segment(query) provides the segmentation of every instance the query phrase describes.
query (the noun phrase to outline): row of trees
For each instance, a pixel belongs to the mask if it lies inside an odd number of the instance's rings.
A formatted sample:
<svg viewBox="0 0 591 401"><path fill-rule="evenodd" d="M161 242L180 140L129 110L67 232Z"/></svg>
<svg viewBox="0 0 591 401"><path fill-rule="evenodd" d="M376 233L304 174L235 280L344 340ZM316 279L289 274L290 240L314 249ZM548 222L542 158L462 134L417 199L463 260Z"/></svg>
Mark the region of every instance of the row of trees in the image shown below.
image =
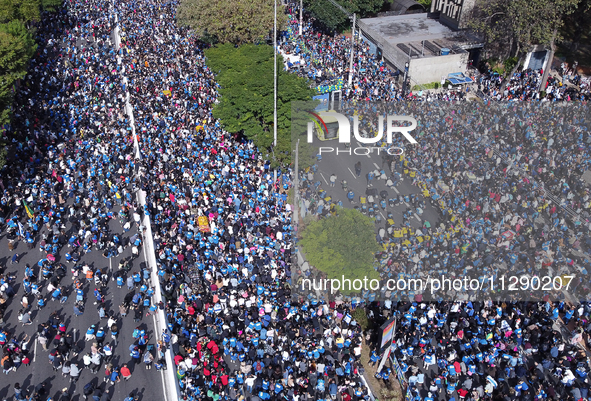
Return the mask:
<svg viewBox="0 0 591 401"><path fill-rule="evenodd" d="M215 74L219 86L220 100L213 108L213 116L220 120L228 132L241 135L253 141L266 160L270 160L272 167L290 165L292 153L292 102L308 100L315 94L315 90L310 88L310 83L294 74L284 71L281 56L277 61L277 84L278 88L277 99L277 145L273 147L274 137L274 90L273 47L266 45L245 44L239 47L228 43L205 50L208 66ZM303 165L310 164L312 155L309 147L304 141L300 148L300 161ZM301 124L302 132L305 132L305 126Z"/></svg>
<svg viewBox="0 0 591 401"><path fill-rule="evenodd" d="M35 34L35 24L41 17L42 11L52 11L61 6L61 0L0 0L0 123L0 127L5 127L10 122L15 83L26 75L28 65L37 48L34 38ZM4 163L4 144L0 153L0 168Z"/></svg>
<svg viewBox="0 0 591 401"><path fill-rule="evenodd" d="M532 46L537 44L548 45L551 51L550 64L552 61L556 46L562 39L562 29L567 19L582 5L589 0L478 0L469 18L469 26L485 38L487 51L496 58L501 60L514 59L513 70L506 76L511 77L524 60L526 54L530 51ZM548 78L548 68L544 73L543 82Z"/></svg>

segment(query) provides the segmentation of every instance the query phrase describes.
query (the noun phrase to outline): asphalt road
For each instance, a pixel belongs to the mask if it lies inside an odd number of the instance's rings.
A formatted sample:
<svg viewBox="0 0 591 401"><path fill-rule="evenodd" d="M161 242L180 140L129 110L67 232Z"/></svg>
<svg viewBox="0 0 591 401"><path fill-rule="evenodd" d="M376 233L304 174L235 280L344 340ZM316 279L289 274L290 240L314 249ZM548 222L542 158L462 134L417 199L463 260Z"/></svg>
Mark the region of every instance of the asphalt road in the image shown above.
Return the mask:
<svg viewBox="0 0 591 401"><path fill-rule="evenodd" d="M355 200L359 205L359 196L366 193L367 187L367 172L384 169L389 177L390 171L386 166L382 167L382 157L374 150L371 154L365 155L363 151L357 150L358 155L354 154L355 149L365 146L353 140L351 147L351 155L348 154L349 150L341 143L335 140L330 140L319 144L323 146L335 148L333 152L322 152L322 158L318 163L318 169L314 176L314 181L321 181L321 186L334 199L342 201L344 207L355 207L349 202L346 192L342 189L341 181L346 179L348 188L355 193ZM423 196L418 187L412 185L412 179L398 170L405 177L394 190L386 186L386 180L372 179L372 188L377 189L378 194L383 190L388 191L388 199L402 195L419 194L419 198L424 201L425 207L421 215L413 212L410 223L414 228L421 228L426 221L430 222L431 226L435 226L440 218L440 213ZM382 219L381 224L376 223L376 231L381 227L385 227L386 219L389 212L394 216L395 227L401 227L403 223L402 214L413 204L405 203L390 207L388 204L385 209L379 208ZM361 164L361 174L358 178L355 171L355 165L359 160ZM330 178L331 174L336 174L337 180L334 187L330 187ZM379 196L376 201L379 205ZM316 140L314 145L319 145Z"/></svg>
<svg viewBox="0 0 591 401"><path fill-rule="evenodd" d="M113 345L106 318L100 319L93 292L96 287L94 283L84 283L85 299L84 315L76 317L72 311L76 297L73 278L70 269L74 264L66 262L63 256L68 250L66 245L55 260L64 264L67 269L67 274L60 283L69 291L66 303L49 300L43 309L37 311L36 302L31 296L30 307L33 324L25 327L17 320L18 312L23 307L20 303L24 293L22 282L24 275L25 263L35 267L40 287L46 287L50 280L44 280L36 267L38 261L46 255L39 250L38 241L30 251L26 243L19 242L13 252L9 251L7 237L3 234L0 240L0 264L2 273L16 276L14 288L16 295L8 301L8 307L1 328L9 334L9 338L20 340L27 334L33 340L29 343L31 366L21 365L16 371L4 376L0 382L0 399L13 396L13 383L19 382L22 387L31 391L42 383L46 384L49 396L55 396L63 387L69 387L70 393L77 394L72 400L82 400L81 392L85 384L92 381L110 391L112 400L122 400L133 390L139 389L141 400L163 399L162 373L157 372L154 368L148 370L141 364L132 368L132 378L127 382L123 380L113 386L103 383L104 361L98 374L92 374L89 369L83 369L77 384L71 384L68 378L62 377L61 371L55 372L49 362L48 353L35 341L38 324L46 322L53 311L57 311L79 347L82 351L75 357L70 354L70 361L76 361L83 368L82 356L90 351L92 342L85 342L84 336L87 329L93 324L99 327L104 327L107 332L105 343L109 342ZM133 342L132 333L135 327L140 326L150 335L150 344L155 345L154 322L152 316L146 317L144 310L140 322L134 323L134 312L130 311L125 318L120 316L118 308L128 291L126 285L119 289L113 279L113 274L117 272L120 259L131 256L131 246L128 246L121 255L108 259L94 249L82 257L80 261L94 267L106 268L110 279L103 292L105 296L105 310L115 315L119 329L118 344L114 349L112 362L115 366L130 362L131 358L128 348ZM142 253L133 261L130 273L140 270L140 266L144 261L144 257ZM110 221L110 232L122 233L122 227L117 218ZM136 233L138 229L134 227L122 236L127 238ZM15 252L19 255L18 263L11 265L11 259ZM115 206L113 211L118 213L119 207ZM67 223L67 232L71 227L71 223ZM45 289L42 294L48 295Z"/></svg>
<svg viewBox="0 0 591 401"><path fill-rule="evenodd" d="M54 371L48 359L49 352L53 347L48 344L49 351L44 351L41 345L37 343L36 336L38 325L46 322L53 311L57 311L69 334L76 340L76 344L81 351L76 357L70 352L70 361L75 361L80 368L84 367L82 359L84 354L89 352L93 341L85 342L84 336L88 328L94 323L97 327L104 327L106 332L105 343L115 344L107 327L107 318L100 319L93 292L96 287L94 283L84 283L85 301L84 315L76 317L73 312L76 297L73 277L71 271L72 263L66 261L64 255L70 249L64 246L56 257L56 261L65 264L67 275L60 281L68 296L66 303L49 300L43 309L37 310L35 296L29 297L29 309L33 325L23 326L18 320L19 310L23 309L21 302L24 292L22 283L26 263L34 268L42 294L51 300L46 288L50 280L44 280L36 263L46 255L39 250L40 235L37 236L34 249L28 249L27 244L19 241L13 251L9 250L5 231L0 236L0 270L1 274L17 276L12 284L16 295L10 299L0 329L8 333L8 339L22 340L27 335L32 339L29 343L31 365L21 365L16 371L3 375L0 381L0 400L11 399L14 394L13 385L18 382L29 394L44 383L46 390L43 400L50 396L55 397L66 386L75 401L83 399L82 392L84 385L91 381L104 390L108 389L112 400L122 400L132 391L136 391L141 401L164 399L162 374L154 369L147 370L142 363L135 366L131 362L129 347L134 341L131 334L136 327L141 326L150 337L149 344L154 346L153 354L155 355L156 333L154 333L154 318L142 310L140 321L134 323L134 312L130 310L125 318L120 315L118 307L129 292L126 285L118 289L114 278L120 259L131 257L131 246L127 246L121 254L110 259L105 258L100 251L94 250L82 256L79 263L87 264L93 268L105 268L109 276L109 282L103 291L107 314L116 316L119 329L118 345L114 347L112 362L115 367L127 363L132 373L132 378L128 381L123 380L113 386L103 382L105 361L96 375L88 369L82 369L78 382L73 384L58 371ZM129 232L124 233L120 222L115 218L109 222L109 232L119 234L120 239L128 238L137 233L137 228L134 224ZM132 262L132 268L129 273L140 272L145 260L143 252ZM77 39L76 46L81 48L95 45L83 39ZM66 238L71 235L72 223L66 222ZM19 256L17 264L11 264L11 259L16 252ZM115 205L111 211L116 217L121 207ZM44 226L40 234L49 231ZM55 336L57 330L53 329L50 334ZM71 204L73 199L68 199L66 203Z"/></svg>

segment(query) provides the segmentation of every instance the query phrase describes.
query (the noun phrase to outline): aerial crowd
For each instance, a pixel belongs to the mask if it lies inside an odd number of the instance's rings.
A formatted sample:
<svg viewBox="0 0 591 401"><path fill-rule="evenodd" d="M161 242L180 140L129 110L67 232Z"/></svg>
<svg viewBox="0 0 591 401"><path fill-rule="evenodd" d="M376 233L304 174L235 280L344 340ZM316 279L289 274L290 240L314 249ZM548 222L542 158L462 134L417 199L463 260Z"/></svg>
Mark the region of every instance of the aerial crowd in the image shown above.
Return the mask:
<svg viewBox="0 0 591 401"><path fill-rule="evenodd" d="M54 370L71 383L51 399L70 400L76 393L98 401L109 400L121 380L133 383L142 365L153 377L165 368L164 353L170 347L182 400L370 400L361 359L364 348L374 348L371 338L352 317L354 308L365 308L371 316L398 316L394 353L415 400L578 399L587 397L589 367L584 357L591 308L586 300L578 306L557 290L522 303L503 293L500 300L414 302L410 293L383 294L385 302L354 305L343 299L299 299L291 295L292 261L296 253L292 240L292 208L285 193L291 184L291 170L279 171L277 178L252 143L228 134L211 114L217 95L215 76L207 67L202 43L186 29L175 25L176 1L139 0L120 3L70 0L60 13L44 14L37 32L39 47L16 97L8 162L1 172L1 221L6 253L0 278L2 369L9 376L47 359L31 352L32 338L40 344ZM425 121L426 128L405 157L394 159L390 173L409 177L423 198L435 198L442 220L421 228L421 239L403 223L382 232L382 278L446 270L459 276L500 269L556 275L576 271L575 294L590 294L586 274L591 265L584 255L591 245L588 226L589 186L579 178L589 164L588 114L582 105L533 111L525 104L482 104L478 114L463 92L409 93L412 102L401 107ZM314 31L311 19L306 19L303 39L295 36L297 7L289 4L290 27L281 46L311 59L311 69L291 67L321 85L329 77L342 78L348 64L348 40ZM359 42L353 88L345 90L345 99L403 100L396 74L369 53L367 45ZM503 94L495 74L485 74L476 82L487 99L534 99L540 71L524 71L515 75ZM9 393L17 399L46 400L50 396L46 381L27 386L11 382ZM585 100L589 95L588 83L578 78L576 94L551 80L550 100ZM156 283L141 255L146 242L153 243L158 272ZM154 334L142 321L163 309L167 330ZM75 320L88 317L93 304L100 322L74 332ZM150 395L132 391L125 400L150 399ZM396 381L392 365L378 378ZM435 119L435 107L445 108L450 118ZM118 342L123 330L132 334L132 344ZM91 380L99 372L105 374L101 386ZM448 104L424 102L420 100L458 100ZM164 295L161 304L153 301L157 289ZM421 167L411 178L408 163ZM145 207L138 200L139 192L146 195ZM527 123L506 116L513 112ZM153 238L146 238L148 219ZM25 331L37 321L35 333ZM406 226L403 237L394 233ZM561 205L549 201L550 193ZM509 230L513 236L499 240Z"/></svg>

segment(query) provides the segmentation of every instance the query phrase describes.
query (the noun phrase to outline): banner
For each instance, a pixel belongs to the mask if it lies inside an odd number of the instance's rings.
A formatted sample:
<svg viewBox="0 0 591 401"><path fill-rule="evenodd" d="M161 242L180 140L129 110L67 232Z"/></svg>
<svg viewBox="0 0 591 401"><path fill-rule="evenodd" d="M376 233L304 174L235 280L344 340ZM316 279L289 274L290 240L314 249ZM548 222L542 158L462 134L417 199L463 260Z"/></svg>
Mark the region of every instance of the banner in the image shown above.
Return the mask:
<svg viewBox="0 0 591 401"><path fill-rule="evenodd" d="M380 349L382 350L391 341L393 336L396 323L396 319L391 319L391 320L383 324L380 328L382 331L381 344Z"/></svg>
<svg viewBox="0 0 591 401"><path fill-rule="evenodd" d="M411 392L411 387L409 387L405 395L405 401L413 401L414 398Z"/></svg>
<svg viewBox="0 0 591 401"><path fill-rule="evenodd" d="M395 371L397 377L400 383L401 387L402 387L406 384L406 379L398 362L396 358L392 353L391 355L391 361Z"/></svg>
<svg viewBox="0 0 591 401"><path fill-rule="evenodd" d="M198 223L200 232L210 232L209 221L207 217L203 216L199 216L198 219Z"/></svg>

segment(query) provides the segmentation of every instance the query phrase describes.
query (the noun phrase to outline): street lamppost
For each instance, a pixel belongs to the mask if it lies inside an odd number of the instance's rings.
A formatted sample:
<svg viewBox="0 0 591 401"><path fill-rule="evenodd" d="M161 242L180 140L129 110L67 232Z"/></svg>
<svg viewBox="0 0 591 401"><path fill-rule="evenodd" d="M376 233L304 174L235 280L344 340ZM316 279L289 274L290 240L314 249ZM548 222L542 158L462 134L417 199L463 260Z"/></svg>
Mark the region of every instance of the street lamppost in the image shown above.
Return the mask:
<svg viewBox="0 0 591 401"><path fill-rule="evenodd" d="M354 40L355 38L355 34L356 14L354 13L353 12L351 38L351 42L350 63L349 67L348 86L350 90L352 88L353 70L354 53L355 49L355 44Z"/></svg>
<svg viewBox="0 0 591 401"><path fill-rule="evenodd" d="M274 29L273 33L274 53L274 119L273 132L274 136L273 147L273 156L274 154L274 150L277 145L277 0L273 0L274 2ZM277 178L277 170L278 169L274 168L274 180L273 184L275 189ZM275 159L275 157L272 158Z"/></svg>
<svg viewBox="0 0 591 401"><path fill-rule="evenodd" d="M409 64L408 60L405 64L404 76L403 83L402 92L404 98L406 96L407 86L407 80L409 68Z"/></svg>
<svg viewBox="0 0 591 401"><path fill-rule="evenodd" d="M303 0L300 0L299 19L299 36L302 36L303 32Z"/></svg>

